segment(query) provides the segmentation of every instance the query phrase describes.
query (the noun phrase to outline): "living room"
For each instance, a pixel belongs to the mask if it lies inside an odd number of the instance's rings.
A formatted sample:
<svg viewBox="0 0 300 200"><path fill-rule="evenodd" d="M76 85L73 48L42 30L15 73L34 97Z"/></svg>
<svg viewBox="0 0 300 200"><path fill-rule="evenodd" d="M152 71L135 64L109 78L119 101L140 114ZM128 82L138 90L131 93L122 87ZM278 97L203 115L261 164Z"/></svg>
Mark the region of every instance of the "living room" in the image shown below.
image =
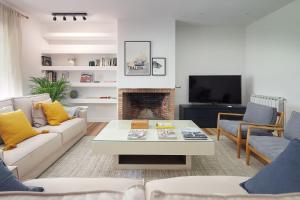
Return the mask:
<svg viewBox="0 0 300 200"><path fill-rule="evenodd" d="M70 198L87 199L289 199L300 199L300 181L298 154L300 150L300 94L296 88L298 84L300 41L299 14L300 0L231 0L227 1L211 0L164 1L152 0L137 1L133 0L96 1L92 0L58 1L0 0L0 142L1 174L0 191L0 199Z"/></svg>

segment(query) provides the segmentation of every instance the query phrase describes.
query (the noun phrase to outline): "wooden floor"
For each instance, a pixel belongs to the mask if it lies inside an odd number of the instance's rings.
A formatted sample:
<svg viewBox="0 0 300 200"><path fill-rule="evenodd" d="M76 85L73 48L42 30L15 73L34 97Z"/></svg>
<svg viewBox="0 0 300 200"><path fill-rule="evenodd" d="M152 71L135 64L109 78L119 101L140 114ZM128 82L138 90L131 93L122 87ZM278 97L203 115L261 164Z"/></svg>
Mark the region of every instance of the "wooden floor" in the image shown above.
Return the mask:
<svg viewBox="0 0 300 200"><path fill-rule="evenodd" d="M98 122L94 123L88 123L88 130L86 135L89 136L94 136L98 135L98 133L109 123L103 122ZM216 133L216 129L212 128L204 128L206 129L202 129L208 134L211 135L215 135Z"/></svg>

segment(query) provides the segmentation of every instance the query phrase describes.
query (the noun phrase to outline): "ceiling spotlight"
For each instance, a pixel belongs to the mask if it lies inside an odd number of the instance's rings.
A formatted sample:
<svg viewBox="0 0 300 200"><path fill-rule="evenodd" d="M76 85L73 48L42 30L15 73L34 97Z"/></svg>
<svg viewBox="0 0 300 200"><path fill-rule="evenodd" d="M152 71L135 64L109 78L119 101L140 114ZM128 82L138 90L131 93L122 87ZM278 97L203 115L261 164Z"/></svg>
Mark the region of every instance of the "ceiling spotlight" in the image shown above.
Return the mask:
<svg viewBox="0 0 300 200"><path fill-rule="evenodd" d="M75 15L74 17L73 15L73 20L76 21L77 20Z"/></svg>
<svg viewBox="0 0 300 200"><path fill-rule="evenodd" d="M84 16L82 17L85 22L86 18L86 17Z"/></svg>
<svg viewBox="0 0 300 200"><path fill-rule="evenodd" d="M53 21L56 21L57 20L56 16L53 16Z"/></svg>
<svg viewBox="0 0 300 200"><path fill-rule="evenodd" d="M66 16L63 16L63 20L66 21Z"/></svg>

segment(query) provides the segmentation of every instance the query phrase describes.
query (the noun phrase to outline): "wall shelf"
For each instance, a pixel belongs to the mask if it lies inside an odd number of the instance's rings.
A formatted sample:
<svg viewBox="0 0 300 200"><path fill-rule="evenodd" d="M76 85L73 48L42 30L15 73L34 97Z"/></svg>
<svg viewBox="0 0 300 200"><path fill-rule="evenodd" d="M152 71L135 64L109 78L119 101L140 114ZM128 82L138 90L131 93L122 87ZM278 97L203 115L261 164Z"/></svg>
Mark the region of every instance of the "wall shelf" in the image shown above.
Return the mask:
<svg viewBox="0 0 300 200"><path fill-rule="evenodd" d="M72 82L70 83L72 87L93 87L108 88L116 88L117 86L117 84L113 82L108 82L92 83L86 83L76 82Z"/></svg>
<svg viewBox="0 0 300 200"><path fill-rule="evenodd" d="M89 33L71 32L67 33L67 32L62 33L60 32L53 32L51 33L47 33L42 37L48 41L64 41L62 42L69 41L104 41L102 40L109 41L115 41L116 39L116 37L111 33L104 33L106 32L98 33Z"/></svg>
<svg viewBox="0 0 300 200"><path fill-rule="evenodd" d="M80 98L76 99L68 99L69 104L70 103L79 104L117 104L117 100L115 99L108 99L92 98Z"/></svg>
<svg viewBox="0 0 300 200"><path fill-rule="evenodd" d="M117 71L118 66L42 66L42 71Z"/></svg>

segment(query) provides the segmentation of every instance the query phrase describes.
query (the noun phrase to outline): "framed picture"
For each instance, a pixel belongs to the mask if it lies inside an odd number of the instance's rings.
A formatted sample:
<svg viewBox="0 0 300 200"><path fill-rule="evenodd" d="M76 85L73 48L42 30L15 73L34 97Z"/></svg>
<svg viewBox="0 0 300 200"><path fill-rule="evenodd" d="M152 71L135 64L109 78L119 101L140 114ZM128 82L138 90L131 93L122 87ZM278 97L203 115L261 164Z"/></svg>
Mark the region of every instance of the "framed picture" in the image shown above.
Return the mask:
<svg viewBox="0 0 300 200"><path fill-rule="evenodd" d="M51 57L45 56L40 57L42 58L42 66L52 66L52 62Z"/></svg>
<svg viewBox="0 0 300 200"><path fill-rule="evenodd" d="M125 76L150 76L151 74L151 42L149 41L125 41L124 44L124 70Z"/></svg>
<svg viewBox="0 0 300 200"><path fill-rule="evenodd" d="M152 59L152 75L155 76L166 76L166 58L162 57L155 57L153 58Z"/></svg>

